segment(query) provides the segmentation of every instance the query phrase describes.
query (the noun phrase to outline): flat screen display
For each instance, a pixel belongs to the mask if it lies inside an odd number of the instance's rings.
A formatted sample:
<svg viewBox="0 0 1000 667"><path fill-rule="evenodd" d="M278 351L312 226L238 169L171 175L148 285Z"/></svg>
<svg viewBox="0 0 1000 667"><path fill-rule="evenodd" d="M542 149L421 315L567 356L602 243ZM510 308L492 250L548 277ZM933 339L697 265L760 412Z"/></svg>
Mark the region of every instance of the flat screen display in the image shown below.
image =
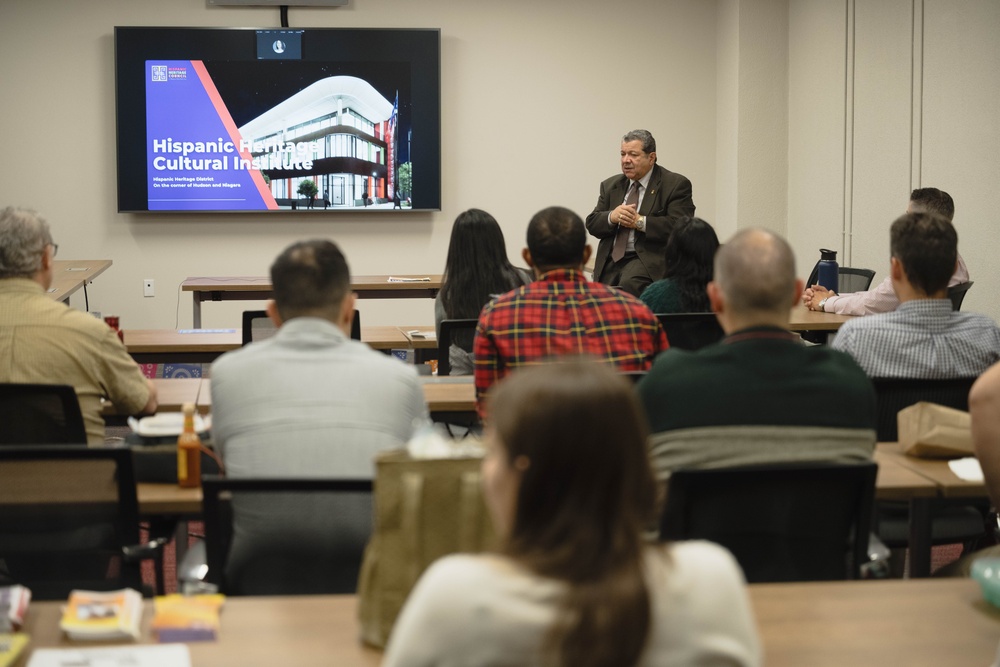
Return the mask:
<svg viewBox="0 0 1000 667"><path fill-rule="evenodd" d="M440 35L438 30L340 29L232 29L119 27L115 28L118 177L118 209L123 212L327 212L371 210L440 210Z"/></svg>

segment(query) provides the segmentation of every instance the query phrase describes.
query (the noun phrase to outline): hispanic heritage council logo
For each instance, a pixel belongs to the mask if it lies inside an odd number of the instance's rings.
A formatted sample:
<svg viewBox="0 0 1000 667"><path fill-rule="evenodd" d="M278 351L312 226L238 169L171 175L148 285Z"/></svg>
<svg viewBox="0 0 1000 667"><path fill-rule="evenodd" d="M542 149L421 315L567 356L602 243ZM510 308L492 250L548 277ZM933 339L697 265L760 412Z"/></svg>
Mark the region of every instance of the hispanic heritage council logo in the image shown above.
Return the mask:
<svg viewBox="0 0 1000 667"><path fill-rule="evenodd" d="M167 66L163 65L152 65L151 68L151 80L154 82L163 82L167 81Z"/></svg>

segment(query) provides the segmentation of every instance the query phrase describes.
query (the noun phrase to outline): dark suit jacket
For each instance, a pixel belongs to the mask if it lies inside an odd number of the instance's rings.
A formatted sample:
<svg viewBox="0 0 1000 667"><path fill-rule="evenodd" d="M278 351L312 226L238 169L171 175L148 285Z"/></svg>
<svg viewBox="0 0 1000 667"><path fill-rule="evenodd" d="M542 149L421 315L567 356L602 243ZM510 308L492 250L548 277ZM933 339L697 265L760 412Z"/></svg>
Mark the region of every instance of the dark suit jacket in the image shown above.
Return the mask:
<svg viewBox="0 0 1000 667"><path fill-rule="evenodd" d="M665 271L664 253L667 240L677 219L695 214L695 206L692 199L692 185L687 178L654 164L648 187L638 213L646 216L646 232L635 231L635 250L651 281L661 280ZM600 281L613 247L618 225L608 223L609 212L623 203L630 183L626 176L619 174L601 182L599 199L593 212L587 217L586 226L590 234L600 239L595 261L594 280Z"/></svg>

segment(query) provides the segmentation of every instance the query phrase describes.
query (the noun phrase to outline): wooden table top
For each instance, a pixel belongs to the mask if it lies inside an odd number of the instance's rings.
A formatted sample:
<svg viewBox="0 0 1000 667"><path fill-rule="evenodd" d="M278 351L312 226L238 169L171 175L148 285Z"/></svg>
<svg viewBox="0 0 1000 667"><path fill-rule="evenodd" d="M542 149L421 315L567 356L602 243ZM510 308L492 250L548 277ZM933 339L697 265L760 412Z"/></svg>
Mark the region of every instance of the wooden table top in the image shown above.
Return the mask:
<svg viewBox="0 0 1000 667"><path fill-rule="evenodd" d="M92 280L109 268L113 264L112 260L53 260L53 281L48 294L51 298L58 300L66 300L86 283Z"/></svg>
<svg viewBox="0 0 1000 667"><path fill-rule="evenodd" d="M933 459L912 457L903 453L901 447L898 443L878 443L877 452L880 461L884 460L909 470L916 474L921 475L935 484L940 495L944 497L985 497L987 493L984 482L972 482L961 479L951 470L946 459Z"/></svg>
<svg viewBox="0 0 1000 667"><path fill-rule="evenodd" d="M938 486L935 482L905 466L888 452L877 446L873 457L879 466L876 482L876 498L883 500L908 500L915 497L935 497L939 494Z"/></svg>
<svg viewBox="0 0 1000 667"><path fill-rule="evenodd" d="M220 330L180 330L158 329L151 330L129 329L124 330L124 342L130 354L152 355L157 354L206 353L222 353L242 347L242 332L240 328ZM400 327L396 326L362 326L360 339L374 349L406 349L411 347L411 342L404 330L428 330L427 326ZM433 325L428 328L433 332ZM432 338L433 346L437 343Z"/></svg>
<svg viewBox="0 0 1000 667"><path fill-rule="evenodd" d="M983 601L975 582L967 579L943 579L765 584L749 585L749 594L768 667L861 667L967 665L992 665L1000 638L1000 612ZM189 644L193 665L231 666L288 664L290 654L298 666L372 667L381 664L382 652L360 645L356 596L299 596L291 597L228 597L222 613L219 641ZM28 652L35 647L65 647L85 645L68 641L57 630L63 602L31 602L24 629L32 636ZM149 627L152 616L151 601L147 601L139 643L153 643Z"/></svg>
<svg viewBox="0 0 1000 667"><path fill-rule="evenodd" d="M793 331L837 331L843 323L853 318L852 316L821 312L810 311L801 303L792 308L790 316L789 329Z"/></svg>
<svg viewBox="0 0 1000 667"><path fill-rule="evenodd" d="M375 291L420 290L440 290L442 276L438 274L394 274L392 275L361 275L351 276L351 287L353 291L371 292ZM236 276L234 277L189 277L182 282L182 291L209 292L272 291L272 285L269 277L253 276ZM389 282L389 277L402 278L402 282ZM420 280L426 277L430 280Z"/></svg>
<svg viewBox="0 0 1000 667"><path fill-rule="evenodd" d="M190 643L191 664L197 666L228 667L245 667L249 665L272 666L292 664L303 666L373 667L380 664L382 655L380 651L362 646L358 641L359 633L356 596L297 596L260 598L242 597L229 597L220 615L222 625L219 641ZM63 602L31 602L24 629L32 637L28 650L38 647L63 647L100 646L99 642L71 642L63 637L58 627ZM151 601L146 601L139 644L156 643L149 628L153 615Z"/></svg>
<svg viewBox="0 0 1000 667"><path fill-rule="evenodd" d="M975 581L967 579L923 579L919 580L882 580L780 584L754 584L749 588L768 667L863 667L967 665L991 665L1000 642L1000 611L984 602Z"/></svg>

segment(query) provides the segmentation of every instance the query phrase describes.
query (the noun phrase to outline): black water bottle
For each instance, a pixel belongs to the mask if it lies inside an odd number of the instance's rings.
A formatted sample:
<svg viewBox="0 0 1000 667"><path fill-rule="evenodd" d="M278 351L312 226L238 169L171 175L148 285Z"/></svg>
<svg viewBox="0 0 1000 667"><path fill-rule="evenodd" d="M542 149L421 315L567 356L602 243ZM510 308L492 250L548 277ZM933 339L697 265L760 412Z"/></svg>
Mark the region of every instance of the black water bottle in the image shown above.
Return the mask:
<svg viewBox="0 0 1000 667"><path fill-rule="evenodd" d="M839 266L836 260L837 250L821 249L821 258L818 264L817 279L818 284L835 293L839 291L838 285L839 281Z"/></svg>

